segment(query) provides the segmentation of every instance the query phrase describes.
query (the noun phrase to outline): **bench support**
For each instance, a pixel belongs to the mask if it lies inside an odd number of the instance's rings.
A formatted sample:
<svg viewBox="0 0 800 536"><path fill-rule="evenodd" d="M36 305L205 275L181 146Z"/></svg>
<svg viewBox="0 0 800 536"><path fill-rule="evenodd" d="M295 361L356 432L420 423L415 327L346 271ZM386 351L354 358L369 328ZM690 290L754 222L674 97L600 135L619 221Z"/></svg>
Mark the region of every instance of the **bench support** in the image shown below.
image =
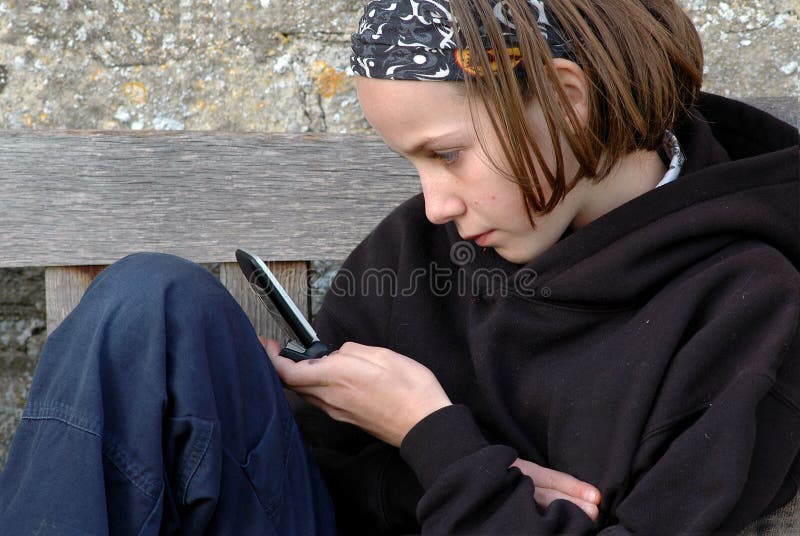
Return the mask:
<svg viewBox="0 0 800 536"><path fill-rule="evenodd" d="M46 308L47 333L48 337L78 303L94 277L103 270L106 266L54 266L45 268Z"/></svg>
<svg viewBox="0 0 800 536"><path fill-rule="evenodd" d="M94 277L103 270L106 266L57 266L45 268L47 331L50 335L78 303ZM250 287L236 263L220 263L220 280L246 312L258 334L265 337L278 339L283 345L285 336L277 327L274 321ZM307 318L310 310L310 297L307 277L309 263L304 261L267 262L267 264Z"/></svg>

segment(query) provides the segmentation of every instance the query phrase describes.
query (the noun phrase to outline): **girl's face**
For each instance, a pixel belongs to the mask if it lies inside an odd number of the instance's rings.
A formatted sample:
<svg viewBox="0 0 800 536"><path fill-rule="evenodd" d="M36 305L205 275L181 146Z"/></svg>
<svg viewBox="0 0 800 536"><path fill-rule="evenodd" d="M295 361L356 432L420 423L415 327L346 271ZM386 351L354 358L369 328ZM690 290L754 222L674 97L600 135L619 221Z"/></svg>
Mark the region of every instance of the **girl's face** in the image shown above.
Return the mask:
<svg viewBox="0 0 800 536"><path fill-rule="evenodd" d="M462 238L475 241L480 247L492 247L506 260L520 264L527 263L557 242L580 212L586 192L582 180L553 211L545 215L535 217L536 229L531 226L522 193L517 185L497 171L484 151L477 137L467 101L458 91L458 82L398 81L357 77L357 90L360 103L367 119L391 149L410 161L418 171L425 203L426 216L434 224L453 222ZM534 103L529 108L529 115L537 140L550 166L554 167L555 158L540 108ZM484 110L477 110L477 129L494 161L502 162L500 146ZM574 176L577 165L574 155L568 152L564 153L566 177ZM546 196L550 193L544 183Z"/></svg>

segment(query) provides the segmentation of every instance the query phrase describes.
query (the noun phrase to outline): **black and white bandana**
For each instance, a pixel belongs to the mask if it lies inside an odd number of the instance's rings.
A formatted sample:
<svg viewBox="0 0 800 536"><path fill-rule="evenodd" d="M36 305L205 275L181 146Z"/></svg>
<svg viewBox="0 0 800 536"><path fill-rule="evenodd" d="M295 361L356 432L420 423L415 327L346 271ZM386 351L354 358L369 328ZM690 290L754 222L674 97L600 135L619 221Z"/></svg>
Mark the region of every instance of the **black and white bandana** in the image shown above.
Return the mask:
<svg viewBox="0 0 800 536"><path fill-rule="evenodd" d="M477 75L475 69L470 66L469 51L459 50L456 41L450 2L446 0L372 0L367 3L358 30L351 38L352 45L351 66L354 73L369 78L405 80L464 80L465 75ZM554 57L573 59L572 49L565 40L555 21L546 9L543 0L527 0L538 22L538 26ZM508 49L502 52L509 55L514 66L520 63L515 26L509 19L505 0L489 0L500 26ZM489 50L490 59L496 52ZM488 50L488 39L484 40Z"/></svg>

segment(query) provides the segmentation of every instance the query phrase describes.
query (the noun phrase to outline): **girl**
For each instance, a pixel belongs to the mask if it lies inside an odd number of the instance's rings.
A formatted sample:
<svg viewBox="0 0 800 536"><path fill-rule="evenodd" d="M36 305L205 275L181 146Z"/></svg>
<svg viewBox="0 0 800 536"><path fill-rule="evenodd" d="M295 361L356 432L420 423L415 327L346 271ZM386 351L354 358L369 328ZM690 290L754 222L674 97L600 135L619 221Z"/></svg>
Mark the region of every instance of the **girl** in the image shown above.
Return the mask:
<svg viewBox="0 0 800 536"><path fill-rule="evenodd" d="M326 358L296 363L280 356L276 341L265 342L274 371L259 364L260 347L242 313L220 286L192 264L168 256L140 255L126 258L99 275L75 312L48 341L0 489L0 518L14 528L126 532L299 533L341 531L512 534L698 534L733 531L794 497L800 475L800 250L797 130L745 105L699 92L703 64L699 40L689 20L671 0L560 1L376 0L368 3L353 44L352 65L364 114L390 147L417 166L423 191L390 214L346 260L315 322L318 335L339 350ZM274 373L307 401L297 416L317 464L307 459ZM376 287L374 271L391 275L391 289Z"/></svg>

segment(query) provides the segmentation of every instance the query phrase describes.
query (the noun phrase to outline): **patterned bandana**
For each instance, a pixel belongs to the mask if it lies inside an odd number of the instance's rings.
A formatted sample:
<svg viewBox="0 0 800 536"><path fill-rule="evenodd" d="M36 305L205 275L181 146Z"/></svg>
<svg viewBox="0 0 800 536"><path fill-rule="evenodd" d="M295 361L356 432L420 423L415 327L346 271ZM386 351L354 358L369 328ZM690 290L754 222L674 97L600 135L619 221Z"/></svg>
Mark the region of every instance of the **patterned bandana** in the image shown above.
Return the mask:
<svg viewBox="0 0 800 536"><path fill-rule="evenodd" d="M686 160L679 142L677 138L673 132L668 130L666 133L662 143L662 149L664 153L670 161L668 170L660 182L656 186L656 188L663 186L677 179L682 170Z"/></svg>
<svg viewBox="0 0 800 536"><path fill-rule="evenodd" d="M463 80L466 74L475 76L480 74L479 67L471 66L469 51L457 48L449 0L372 0L367 3L357 32L351 38L352 46L351 65L354 73L371 78L407 80ZM538 23L539 29L550 47L553 57L573 59L574 55L554 19L546 9L543 0L527 0ZM504 51L516 68L521 62L515 27L509 16L506 0L488 0L493 7L493 11L500 24L504 40L508 48ZM488 38L482 26L480 32L488 49ZM496 51L487 50L490 59L495 57Z"/></svg>

